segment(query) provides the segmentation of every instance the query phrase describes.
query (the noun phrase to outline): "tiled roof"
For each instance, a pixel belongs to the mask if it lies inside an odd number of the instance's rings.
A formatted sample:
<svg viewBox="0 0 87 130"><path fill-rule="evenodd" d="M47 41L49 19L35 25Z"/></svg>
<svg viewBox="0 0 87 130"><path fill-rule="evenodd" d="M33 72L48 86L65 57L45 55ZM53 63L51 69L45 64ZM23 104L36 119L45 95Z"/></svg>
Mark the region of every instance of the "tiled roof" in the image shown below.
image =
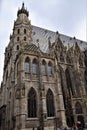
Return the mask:
<svg viewBox="0 0 87 130"><path fill-rule="evenodd" d="M48 51L48 38L50 38L51 43L54 43L55 41L56 32L50 31L49 30L38 27L32 25L32 37L33 41L32 42L37 45L38 45L38 41L39 43L40 48L42 51L47 53ZM73 46L74 42L75 44L75 38L71 37L61 34L59 34L60 36L60 38L63 44L66 46L69 44L70 47ZM80 47L81 50L87 49L87 42L76 39L76 41Z"/></svg>
<svg viewBox="0 0 87 130"><path fill-rule="evenodd" d="M27 44L29 45L25 45L24 48L25 50L32 51L37 51L38 49L38 47L34 44Z"/></svg>

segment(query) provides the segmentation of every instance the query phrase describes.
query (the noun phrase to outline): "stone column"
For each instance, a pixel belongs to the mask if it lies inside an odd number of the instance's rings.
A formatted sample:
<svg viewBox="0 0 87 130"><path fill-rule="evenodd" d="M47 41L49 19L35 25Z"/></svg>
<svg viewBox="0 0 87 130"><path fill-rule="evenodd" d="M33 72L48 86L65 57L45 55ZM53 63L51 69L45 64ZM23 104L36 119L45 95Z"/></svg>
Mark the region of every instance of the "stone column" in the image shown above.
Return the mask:
<svg viewBox="0 0 87 130"><path fill-rule="evenodd" d="M45 94L45 90L42 90L42 105L43 113L43 117L45 120L47 116L46 103L46 99Z"/></svg>
<svg viewBox="0 0 87 130"><path fill-rule="evenodd" d="M61 124L62 126L66 126L67 125L66 122L65 111L64 106L63 95L61 85L62 87L61 82L61 77L59 67L57 63L56 66L56 80L58 91L58 97L57 95L58 101L58 107L57 105L59 114L57 115L60 115L61 120L60 118L61 121Z"/></svg>

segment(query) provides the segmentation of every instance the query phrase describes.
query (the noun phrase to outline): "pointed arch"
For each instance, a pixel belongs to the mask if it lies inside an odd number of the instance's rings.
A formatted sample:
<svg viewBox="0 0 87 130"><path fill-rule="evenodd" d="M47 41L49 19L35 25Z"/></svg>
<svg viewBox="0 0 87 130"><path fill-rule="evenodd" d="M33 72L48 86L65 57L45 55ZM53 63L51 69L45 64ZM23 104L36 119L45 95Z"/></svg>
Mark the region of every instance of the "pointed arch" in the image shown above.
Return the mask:
<svg viewBox="0 0 87 130"><path fill-rule="evenodd" d="M46 96L46 100L47 110L47 116L49 117L53 117L55 114L54 101L54 96L52 91L50 90L52 89L48 89Z"/></svg>
<svg viewBox="0 0 87 130"><path fill-rule="evenodd" d="M29 73L30 71L30 61L29 57L26 57L24 66L25 68L25 73Z"/></svg>
<svg viewBox="0 0 87 130"><path fill-rule="evenodd" d="M78 114L82 114L83 112L83 110L81 105L78 101L75 105L75 113Z"/></svg>
<svg viewBox="0 0 87 130"><path fill-rule="evenodd" d="M32 72L33 74L37 74L38 72L38 68L37 59L34 59L32 63Z"/></svg>
<svg viewBox="0 0 87 130"><path fill-rule="evenodd" d="M41 66L41 72L44 76L46 73L46 62L47 61L43 60Z"/></svg>
<svg viewBox="0 0 87 130"><path fill-rule="evenodd" d="M37 99L36 90L35 92L34 88L31 88L28 94L28 117L33 117L31 118L37 117Z"/></svg>

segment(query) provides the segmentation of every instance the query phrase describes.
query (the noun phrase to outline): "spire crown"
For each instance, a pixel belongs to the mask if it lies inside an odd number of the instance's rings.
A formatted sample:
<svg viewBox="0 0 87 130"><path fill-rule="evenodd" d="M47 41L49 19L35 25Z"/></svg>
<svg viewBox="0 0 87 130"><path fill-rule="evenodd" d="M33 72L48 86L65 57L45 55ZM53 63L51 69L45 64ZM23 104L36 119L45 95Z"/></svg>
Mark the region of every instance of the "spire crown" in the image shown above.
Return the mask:
<svg viewBox="0 0 87 130"><path fill-rule="evenodd" d="M27 18L29 16L29 12L27 10L26 8L25 10L24 3L23 1L21 9L18 10L17 15L18 17L20 13L21 15L22 13L26 14Z"/></svg>

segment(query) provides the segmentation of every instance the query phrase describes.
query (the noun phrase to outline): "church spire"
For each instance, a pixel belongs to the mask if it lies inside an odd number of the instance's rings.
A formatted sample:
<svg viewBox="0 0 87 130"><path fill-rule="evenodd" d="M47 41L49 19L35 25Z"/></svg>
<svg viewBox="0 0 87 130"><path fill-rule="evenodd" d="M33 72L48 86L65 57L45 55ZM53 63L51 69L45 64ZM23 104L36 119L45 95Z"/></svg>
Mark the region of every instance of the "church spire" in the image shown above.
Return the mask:
<svg viewBox="0 0 87 130"><path fill-rule="evenodd" d="M17 15L18 16L23 13L24 14L26 14L27 18L29 16L29 12L27 10L26 8L25 10L24 3L23 1L21 9L18 10Z"/></svg>

